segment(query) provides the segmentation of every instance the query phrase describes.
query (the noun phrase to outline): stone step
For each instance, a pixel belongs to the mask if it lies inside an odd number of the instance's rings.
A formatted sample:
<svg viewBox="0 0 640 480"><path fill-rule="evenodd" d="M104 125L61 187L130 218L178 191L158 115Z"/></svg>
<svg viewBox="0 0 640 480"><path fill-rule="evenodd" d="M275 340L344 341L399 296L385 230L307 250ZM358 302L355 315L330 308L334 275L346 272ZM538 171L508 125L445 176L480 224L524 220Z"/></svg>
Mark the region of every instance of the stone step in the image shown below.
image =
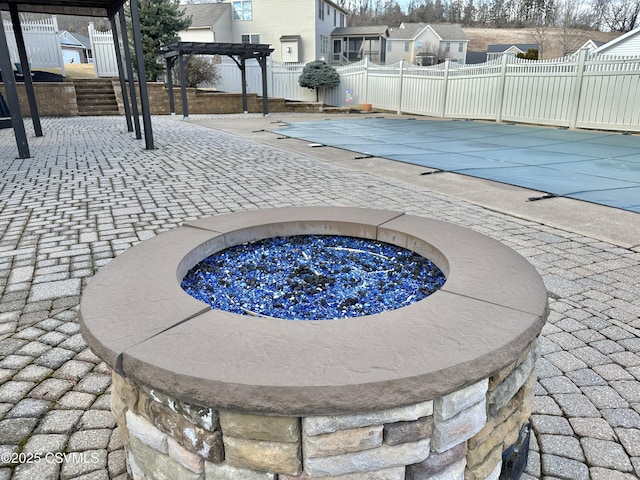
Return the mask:
<svg viewBox="0 0 640 480"><path fill-rule="evenodd" d="M82 116L113 115L118 115L119 112L116 98L111 80L91 79L75 80L76 96L76 100L78 107L78 114Z"/></svg>

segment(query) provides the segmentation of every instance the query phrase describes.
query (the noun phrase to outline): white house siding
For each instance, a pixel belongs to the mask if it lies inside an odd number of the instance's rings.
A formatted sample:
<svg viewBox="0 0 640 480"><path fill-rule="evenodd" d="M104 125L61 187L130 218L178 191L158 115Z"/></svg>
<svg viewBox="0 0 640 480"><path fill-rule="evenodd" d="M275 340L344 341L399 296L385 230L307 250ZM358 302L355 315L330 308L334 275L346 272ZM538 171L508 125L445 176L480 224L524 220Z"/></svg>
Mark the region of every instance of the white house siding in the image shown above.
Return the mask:
<svg viewBox="0 0 640 480"><path fill-rule="evenodd" d="M214 34L211 28L192 28L185 31L179 32L180 40L186 42L215 42Z"/></svg>
<svg viewBox="0 0 640 480"><path fill-rule="evenodd" d="M243 20L233 19L233 42L242 43L242 35L259 35L259 42L269 44L274 48L272 56L275 61L283 61L280 37L285 36L289 37L299 35L300 39L298 53L298 61L307 62L315 60L321 57L328 59L330 51L330 35L334 27L334 6L321 0L252 0L252 20ZM327 36L329 52L321 54L320 35ZM319 19L319 1L321 1L325 12L324 20ZM339 11L335 14L339 24Z"/></svg>
<svg viewBox="0 0 640 480"><path fill-rule="evenodd" d="M606 55L627 56L637 56L640 52L640 28L638 28L596 49L595 52Z"/></svg>

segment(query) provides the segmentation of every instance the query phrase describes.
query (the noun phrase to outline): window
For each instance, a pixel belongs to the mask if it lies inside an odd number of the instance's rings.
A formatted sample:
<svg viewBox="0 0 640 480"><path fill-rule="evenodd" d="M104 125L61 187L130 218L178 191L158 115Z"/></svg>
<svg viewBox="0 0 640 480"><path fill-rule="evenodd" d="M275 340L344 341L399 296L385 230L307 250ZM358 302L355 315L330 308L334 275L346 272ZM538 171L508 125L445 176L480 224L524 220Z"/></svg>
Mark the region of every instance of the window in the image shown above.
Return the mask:
<svg viewBox="0 0 640 480"><path fill-rule="evenodd" d="M345 28L345 16L342 12L340 15L340 23L339 27L343 28L344 26Z"/></svg>
<svg viewBox="0 0 640 480"><path fill-rule="evenodd" d="M324 12L324 2L321 0L319 0L319 9L318 11L320 20L324 20L325 17Z"/></svg>
<svg viewBox="0 0 640 480"><path fill-rule="evenodd" d="M391 52L392 50L392 42L390 41L387 42L387 48L386 46L387 52Z"/></svg>
<svg viewBox="0 0 640 480"><path fill-rule="evenodd" d="M329 45L329 37L322 35L320 35L320 54L322 55L326 55L330 52L328 51Z"/></svg>
<svg viewBox="0 0 640 480"><path fill-rule="evenodd" d="M244 44L259 44L260 42L259 38L259 34L245 34L241 36L241 42Z"/></svg>
<svg viewBox="0 0 640 480"><path fill-rule="evenodd" d="M451 50L451 44L450 42L446 42L445 51L446 52L450 52Z"/></svg>
<svg viewBox="0 0 640 480"><path fill-rule="evenodd" d="M334 9L333 14L333 22L335 28L337 25L337 9Z"/></svg>
<svg viewBox="0 0 640 480"><path fill-rule="evenodd" d="M463 52L464 45L461 41L458 46L458 52L461 53Z"/></svg>
<svg viewBox="0 0 640 480"><path fill-rule="evenodd" d="M421 50L424 46L424 42L422 41L416 41L416 48L417 50Z"/></svg>
<svg viewBox="0 0 640 480"><path fill-rule="evenodd" d="M233 1L233 5L234 19L239 20L252 20L252 9L251 0L240 0L236 1Z"/></svg>
<svg viewBox="0 0 640 480"><path fill-rule="evenodd" d="M404 52L409 52L410 50L410 44L409 42L405 42L404 45Z"/></svg>

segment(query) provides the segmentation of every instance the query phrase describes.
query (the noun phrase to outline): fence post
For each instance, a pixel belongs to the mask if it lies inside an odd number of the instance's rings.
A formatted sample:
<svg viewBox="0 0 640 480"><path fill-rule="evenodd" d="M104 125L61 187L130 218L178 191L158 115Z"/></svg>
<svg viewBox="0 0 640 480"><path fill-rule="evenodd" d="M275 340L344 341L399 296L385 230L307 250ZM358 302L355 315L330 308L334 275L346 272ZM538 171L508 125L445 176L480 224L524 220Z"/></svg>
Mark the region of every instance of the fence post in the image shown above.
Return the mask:
<svg viewBox="0 0 640 480"><path fill-rule="evenodd" d="M446 100L448 87L448 83L449 71L450 62L447 58L445 61L443 81L443 85L441 97L441 117L444 118L446 111Z"/></svg>
<svg viewBox="0 0 640 480"><path fill-rule="evenodd" d="M503 108L504 104L504 100L506 85L506 75L508 59L508 55L503 53L501 60L501 67L500 76L498 84L498 91L496 96L498 100L498 104L496 122L498 123L502 123Z"/></svg>
<svg viewBox="0 0 640 480"><path fill-rule="evenodd" d="M402 114L402 108L403 86L403 79L404 63L404 59L400 59L399 72L399 78L398 99L398 103L397 114L400 115Z"/></svg>
<svg viewBox="0 0 640 480"><path fill-rule="evenodd" d="M365 56L364 61L364 102L361 103L370 103L368 100L368 71L369 67L368 62L368 57Z"/></svg>
<svg viewBox="0 0 640 480"><path fill-rule="evenodd" d="M582 88L585 65L587 56L589 52L587 48L582 48L579 53L578 64L576 67L576 78L570 104L570 108L571 116L569 129L574 129L576 128L580 105L580 97Z"/></svg>

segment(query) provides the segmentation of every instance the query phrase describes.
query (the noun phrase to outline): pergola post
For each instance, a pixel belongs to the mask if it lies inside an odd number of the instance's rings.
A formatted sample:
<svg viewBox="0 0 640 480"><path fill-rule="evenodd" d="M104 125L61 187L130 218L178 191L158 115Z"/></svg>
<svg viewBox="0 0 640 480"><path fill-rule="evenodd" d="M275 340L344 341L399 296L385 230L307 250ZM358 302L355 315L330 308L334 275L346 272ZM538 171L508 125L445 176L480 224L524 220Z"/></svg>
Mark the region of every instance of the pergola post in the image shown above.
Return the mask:
<svg viewBox="0 0 640 480"><path fill-rule="evenodd" d="M268 97L267 66L267 61L266 56L261 56L257 59L261 68L262 76L262 81L263 103L263 116L269 116Z"/></svg>
<svg viewBox="0 0 640 480"><path fill-rule="evenodd" d="M127 129L130 133L134 130L131 115L131 111L128 94L126 88L126 84L124 72L124 66L122 62L122 55L117 30L117 25L114 17L110 17L110 22L113 38L117 64L118 64L118 73L126 120L127 125Z"/></svg>
<svg viewBox="0 0 640 480"><path fill-rule="evenodd" d="M166 65L167 86L169 98L169 106L171 115L175 115L175 103L173 87L173 67L175 63L175 57L165 57Z"/></svg>
<svg viewBox="0 0 640 480"><path fill-rule="evenodd" d="M146 149L150 150L154 149L154 145L152 128L150 114L150 107L149 103L143 52L137 0L130 0L130 4L132 24L132 30L135 48L137 62L138 78L144 128Z"/></svg>
<svg viewBox="0 0 640 480"><path fill-rule="evenodd" d="M9 3L9 9L19 56L29 107L31 117L36 138L43 136L38 109L35 97L35 91L33 85L33 81L31 77L31 72L26 50L24 39L19 17L17 4L13 3Z"/></svg>
<svg viewBox="0 0 640 480"><path fill-rule="evenodd" d="M3 73L2 78L7 96L7 104L10 111L11 123L13 128L19 155L19 158L23 159L30 158L29 147L18 98L18 93L11 63L6 33L4 29L3 22L0 22L0 67Z"/></svg>
<svg viewBox="0 0 640 480"><path fill-rule="evenodd" d="M179 76L180 80L181 90L182 106L183 116L185 119L189 117L188 106L187 93L186 86L185 63L184 57L181 51L178 51Z"/></svg>
<svg viewBox="0 0 640 480"><path fill-rule="evenodd" d="M243 113L246 114L248 113L247 90L246 71L246 62L244 56L240 60L241 79L242 83L242 95Z"/></svg>
<svg viewBox="0 0 640 480"><path fill-rule="evenodd" d="M122 6L118 13L124 52L131 103L132 113L135 130L136 139L142 139L137 102L137 97L135 87L134 78L129 45L128 35L126 27L126 21L124 9Z"/></svg>

